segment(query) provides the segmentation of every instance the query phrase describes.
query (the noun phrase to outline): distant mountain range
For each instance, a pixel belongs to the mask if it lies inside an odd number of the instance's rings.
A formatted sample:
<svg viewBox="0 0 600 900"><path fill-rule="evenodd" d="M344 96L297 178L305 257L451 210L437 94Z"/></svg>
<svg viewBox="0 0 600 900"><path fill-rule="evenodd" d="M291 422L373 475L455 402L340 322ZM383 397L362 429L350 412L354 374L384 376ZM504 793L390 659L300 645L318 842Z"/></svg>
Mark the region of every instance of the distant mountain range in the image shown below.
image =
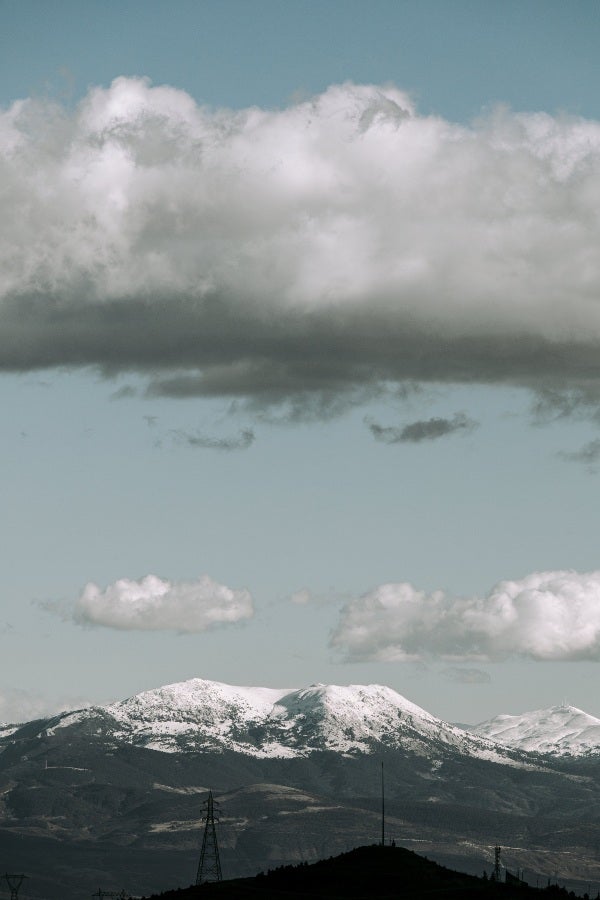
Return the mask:
<svg viewBox="0 0 600 900"><path fill-rule="evenodd" d="M278 865L327 857L380 838L380 761L385 763L386 835L441 862L477 874L490 867L495 843L504 846L508 865L548 876L557 871L575 887L600 884L600 758L592 717L566 707L522 717L521 725L500 732L505 716L468 730L442 722L389 688L375 685L342 687L318 685L293 690L231 686L194 679L145 692L123 701L0 728L0 868L28 873L28 896L69 900L99 890L126 890L139 895L189 885L195 877L202 831L202 800L210 787L220 805L219 840L226 877L245 876Z"/></svg>
<svg viewBox="0 0 600 900"><path fill-rule="evenodd" d="M506 763L516 758L506 748L540 754L581 756L600 753L600 720L568 704L516 715L500 715L474 726L452 725L438 719L387 686L361 685L342 686L314 684L300 690L234 686L198 678L147 691L111 705L90 707L54 717L42 730L53 734L57 729L75 727L115 742L167 752L218 752L226 750L262 758L275 757L304 757L315 751L329 750L343 754L372 751L379 745L388 748L404 748L425 756L441 745L459 749L461 753ZM0 725L0 742L20 730L16 725Z"/></svg>

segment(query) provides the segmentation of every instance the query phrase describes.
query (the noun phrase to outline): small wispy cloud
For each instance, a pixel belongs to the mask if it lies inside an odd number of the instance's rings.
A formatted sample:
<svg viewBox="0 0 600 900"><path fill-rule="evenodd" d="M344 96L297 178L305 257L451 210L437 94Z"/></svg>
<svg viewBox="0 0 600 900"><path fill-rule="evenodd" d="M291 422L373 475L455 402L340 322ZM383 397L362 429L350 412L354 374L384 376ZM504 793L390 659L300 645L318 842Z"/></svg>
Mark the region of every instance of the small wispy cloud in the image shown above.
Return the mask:
<svg viewBox="0 0 600 900"><path fill-rule="evenodd" d="M311 593L308 589L304 588L295 592L290 595L289 600L292 604L303 606L308 605L311 601L313 599Z"/></svg>
<svg viewBox="0 0 600 900"><path fill-rule="evenodd" d="M591 473L596 473L600 464L600 439L595 439L582 446L579 450L570 452L562 451L557 455L565 461L579 463L585 465Z"/></svg>
<svg viewBox="0 0 600 900"><path fill-rule="evenodd" d="M583 386L560 388L544 387L535 392L531 408L532 422L537 425L543 425L563 419L576 419L600 422L600 391L597 385L589 384Z"/></svg>
<svg viewBox="0 0 600 900"><path fill-rule="evenodd" d="M464 413L460 412L455 414L452 418L433 417L427 420L418 420L402 426L383 426L370 419L365 420L375 440L388 444L413 443L435 440L456 433L468 433L478 426L477 422L469 417Z"/></svg>
<svg viewBox="0 0 600 900"><path fill-rule="evenodd" d="M170 432L176 443L195 448L208 449L228 452L248 449L255 442L255 434L253 428L241 429L237 436L233 437L217 437L197 432L188 432L184 430L174 430Z"/></svg>
<svg viewBox="0 0 600 900"><path fill-rule="evenodd" d="M448 667L442 671L442 675L449 681L462 684L486 684L491 682L491 677L489 673L481 669L475 668Z"/></svg>
<svg viewBox="0 0 600 900"><path fill-rule="evenodd" d="M91 705L89 700L80 696L64 696L51 699L38 692L9 687L5 688L0 688L0 723L13 724L18 724L54 715L63 712L82 708Z"/></svg>
<svg viewBox="0 0 600 900"><path fill-rule="evenodd" d="M138 392L133 386L129 385L125 385L110 393L110 400L119 400L131 398L137 396Z"/></svg>
<svg viewBox="0 0 600 900"><path fill-rule="evenodd" d="M171 582L153 575L148 575L138 580L122 578L102 590L96 583L88 583L75 602L68 604L47 601L40 604L43 608L79 625L100 626L121 630L155 631L168 630L184 633L198 633L251 618L254 612L251 594L245 589L233 589L217 582L205 575L192 582Z"/></svg>
<svg viewBox="0 0 600 900"><path fill-rule="evenodd" d="M315 591L305 587L292 593L285 598L286 602L291 603L298 607L309 607L313 609L335 606L339 607L343 603L348 602L350 595L346 592L341 592L332 587L327 590L321 591Z"/></svg>

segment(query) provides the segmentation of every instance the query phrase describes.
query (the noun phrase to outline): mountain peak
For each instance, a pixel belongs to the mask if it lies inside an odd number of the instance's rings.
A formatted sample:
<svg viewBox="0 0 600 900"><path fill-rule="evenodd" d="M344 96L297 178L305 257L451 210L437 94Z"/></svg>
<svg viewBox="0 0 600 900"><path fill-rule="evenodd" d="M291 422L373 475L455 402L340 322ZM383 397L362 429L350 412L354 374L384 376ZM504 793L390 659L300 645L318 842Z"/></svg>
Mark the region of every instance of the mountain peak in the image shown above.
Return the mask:
<svg viewBox="0 0 600 900"><path fill-rule="evenodd" d="M547 708L535 710L516 715L502 714L472 727L473 732L487 738L517 749L541 753L550 753L562 755L581 755L599 751L600 745L600 720L578 708L567 704L561 704Z"/></svg>

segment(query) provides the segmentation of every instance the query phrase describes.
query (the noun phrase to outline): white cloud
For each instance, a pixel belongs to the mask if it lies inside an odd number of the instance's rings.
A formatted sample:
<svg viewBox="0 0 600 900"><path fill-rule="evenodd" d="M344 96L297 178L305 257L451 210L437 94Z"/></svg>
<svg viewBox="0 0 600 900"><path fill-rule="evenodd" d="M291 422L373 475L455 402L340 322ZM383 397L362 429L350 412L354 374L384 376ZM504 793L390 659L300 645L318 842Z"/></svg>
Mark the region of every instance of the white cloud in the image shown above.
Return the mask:
<svg viewBox="0 0 600 900"><path fill-rule="evenodd" d="M289 598L290 602L297 605L303 606L309 604L313 598L310 591L306 587L291 594Z"/></svg>
<svg viewBox="0 0 600 900"><path fill-rule="evenodd" d="M382 585L372 592L350 602L342 609L339 622L332 638L332 645L343 650L349 660L412 661L435 657L455 661L497 661L513 657L541 660L600 660L600 572L581 574L571 571L553 571L532 574L520 580L499 582L484 598L464 598L448 596L442 590L427 594L406 583Z"/></svg>
<svg viewBox="0 0 600 900"><path fill-rule="evenodd" d="M125 630L171 630L190 633L206 631L214 627L233 623L252 617L253 607L251 595L246 589L235 590L216 582L206 575L193 582L170 582L153 575L148 575L138 580L120 579L103 590L94 583L88 583L67 616L82 625L96 625Z"/></svg>
<svg viewBox="0 0 600 900"><path fill-rule="evenodd" d="M40 100L21 100L0 113L0 367L18 370L57 365L100 365L107 373L134 369L165 373L153 384L157 393L237 395L267 401L321 393L324 416L344 393L364 399L366 389L406 380L517 382L528 385L597 383L600 342L600 218L600 123L579 118L498 111L468 127L417 113L407 95L394 87L340 85L282 110L214 111L198 106L186 92L120 77L107 89L93 88L74 111Z"/></svg>

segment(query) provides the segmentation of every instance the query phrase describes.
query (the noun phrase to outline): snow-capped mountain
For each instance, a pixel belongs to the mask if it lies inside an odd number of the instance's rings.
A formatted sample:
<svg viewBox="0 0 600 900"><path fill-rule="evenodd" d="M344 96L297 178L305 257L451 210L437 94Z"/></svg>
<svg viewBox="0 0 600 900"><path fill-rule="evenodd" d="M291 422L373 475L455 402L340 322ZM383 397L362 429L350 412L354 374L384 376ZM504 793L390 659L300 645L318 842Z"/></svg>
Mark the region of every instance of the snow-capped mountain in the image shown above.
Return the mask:
<svg viewBox="0 0 600 900"><path fill-rule="evenodd" d="M390 836L459 868L468 864L480 872L494 841L520 850L519 865L533 870L549 861L543 875L553 874L557 864L565 871L577 859L576 877L597 878L597 845L594 812L600 805L600 756L536 756L441 721L388 687L314 685L299 689L240 687L194 679L143 692L120 702L79 710L0 729L0 856L31 876L27 893L37 900L75 900L105 877L108 858L113 876L106 888L117 891L125 884L140 896L187 883L195 877L202 829L202 798L210 787L221 806L219 836L222 864L230 877L305 859L318 859L380 836L380 760L385 764L386 821ZM547 749L539 739L534 749Z"/></svg>
<svg viewBox="0 0 600 900"><path fill-rule="evenodd" d="M489 739L517 749L537 753L578 756L593 754L600 754L600 720L573 706L563 705L514 715L500 715L472 727L473 732Z"/></svg>
<svg viewBox="0 0 600 900"><path fill-rule="evenodd" d="M126 700L105 706L92 707L56 717L45 730L48 734L73 725L112 741L166 752L227 750L260 758L289 758L306 756L316 751L328 750L343 754L370 752L376 747L400 748L424 757L445 749L458 750L461 754L510 763L510 754L487 740L441 721L388 687L377 685L340 686L317 684L295 690L254 687L238 687L200 679L193 679L140 693Z"/></svg>

